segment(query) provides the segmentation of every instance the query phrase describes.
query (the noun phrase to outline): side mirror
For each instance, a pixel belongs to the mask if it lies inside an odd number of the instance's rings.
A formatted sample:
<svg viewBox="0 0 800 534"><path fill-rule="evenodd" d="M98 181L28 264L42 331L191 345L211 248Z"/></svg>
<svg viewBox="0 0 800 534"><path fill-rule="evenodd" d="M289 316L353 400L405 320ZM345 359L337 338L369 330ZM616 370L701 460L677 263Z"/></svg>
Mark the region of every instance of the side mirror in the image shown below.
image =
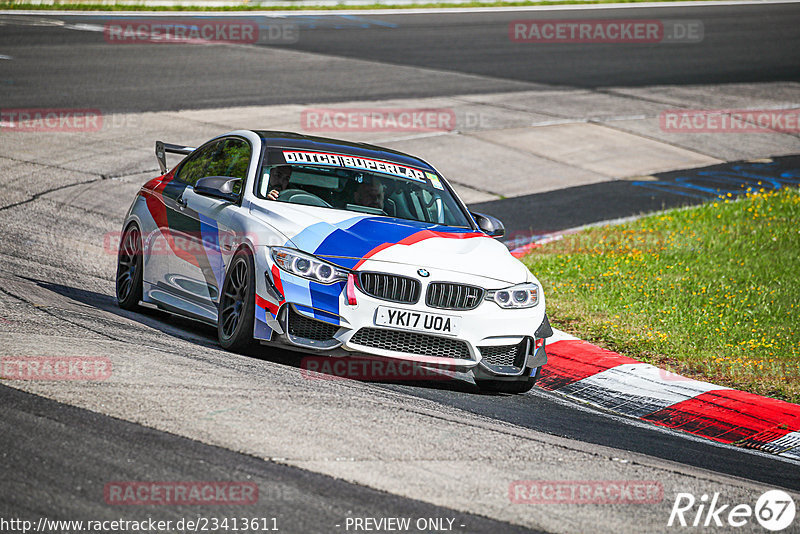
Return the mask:
<svg viewBox="0 0 800 534"><path fill-rule="evenodd" d="M217 198L231 202L237 202L240 196L233 192L233 187L241 182L241 179L221 176L211 176L198 179L194 187L194 192L200 195Z"/></svg>
<svg viewBox="0 0 800 534"><path fill-rule="evenodd" d="M503 223L498 219L490 215L473 212L471 214L481 231L482 231L491 237L498 238L505 236L505 229Z"/></svg>

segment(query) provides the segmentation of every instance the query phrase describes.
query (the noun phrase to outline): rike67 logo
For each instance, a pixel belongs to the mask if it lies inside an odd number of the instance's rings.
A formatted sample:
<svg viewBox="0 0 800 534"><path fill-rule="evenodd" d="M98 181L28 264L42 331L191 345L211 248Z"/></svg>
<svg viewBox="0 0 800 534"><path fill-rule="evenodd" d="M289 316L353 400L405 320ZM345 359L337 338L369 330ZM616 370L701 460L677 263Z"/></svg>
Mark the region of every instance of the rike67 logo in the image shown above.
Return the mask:
<svg viewBox="0 0 800 534"><path fill-rule="evenodd" d="M743 503L735 504L723 502L718 492L712 495L704 494L698 499L691 493L677 493L667 525L671 527L742 527L756 522L765 529L774 532L783 531L793 524L796 513L795 502L789 494L780 490L769 490L760 496L753 507L749 504Z"/></svg>

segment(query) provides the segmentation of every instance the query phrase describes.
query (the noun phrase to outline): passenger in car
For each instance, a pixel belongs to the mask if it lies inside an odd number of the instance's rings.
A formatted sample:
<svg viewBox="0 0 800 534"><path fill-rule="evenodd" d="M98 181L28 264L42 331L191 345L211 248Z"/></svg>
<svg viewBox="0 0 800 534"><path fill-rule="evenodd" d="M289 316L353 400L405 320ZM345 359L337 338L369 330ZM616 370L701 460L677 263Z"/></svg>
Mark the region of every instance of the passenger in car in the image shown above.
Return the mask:
<svg viewBox="0 0 800 534"><path fill-rule="evenodd" d="M355 191L354 198L355 203L362 206L377 208L382 210L384 209L385 191L384 185L375 180L368 182L362 182Z"/></svg>

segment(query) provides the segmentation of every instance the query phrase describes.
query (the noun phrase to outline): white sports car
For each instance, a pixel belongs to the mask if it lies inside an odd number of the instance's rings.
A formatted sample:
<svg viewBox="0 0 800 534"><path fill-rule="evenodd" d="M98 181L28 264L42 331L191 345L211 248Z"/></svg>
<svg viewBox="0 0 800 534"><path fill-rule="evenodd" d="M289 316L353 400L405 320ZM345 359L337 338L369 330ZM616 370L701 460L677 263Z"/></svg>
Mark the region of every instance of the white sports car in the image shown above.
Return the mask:
<svg viewBox="0 0 800 534"><path fill-rule="evenodd" d="M143 301L168 311L216 325L221 346L235 351L257 343L314 353L385 358L409 361L429 368L471 373L478 386L491 391L523 392L532 388L546 359L544 339L552 334L545 312L545 298L538 280L496 239L505 233L497 218L469 212L445 179L430 165L417 157L370 145L282 132L239 130L214 138L196 149L156 142L156 152L163 174L143 185L124 220L115 289L120 307L134 309ZM167 172L165 152L187 155L176 167Z"/></svg>

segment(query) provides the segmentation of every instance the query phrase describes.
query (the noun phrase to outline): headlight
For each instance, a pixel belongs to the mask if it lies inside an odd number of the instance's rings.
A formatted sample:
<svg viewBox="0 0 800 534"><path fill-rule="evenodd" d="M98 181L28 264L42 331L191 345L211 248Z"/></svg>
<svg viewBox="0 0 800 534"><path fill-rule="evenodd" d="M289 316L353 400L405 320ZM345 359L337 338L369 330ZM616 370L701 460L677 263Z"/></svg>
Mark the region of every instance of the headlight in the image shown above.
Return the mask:
<svg viewBox="0 0 800 534"><path fill-rule="evenodd" d="M500 290L492 290L487 292L486 299L493 301L502 308L529 308L538 305L539 287L536 283L527 283Z"/></svg>
<svg viewBox="0 0 800 534"><path fill-rule="evenodd" d="M282 270L295 275L324 284L330 284L346 280L349 272L332 264L305 253L291 249L278 247L274 247L269 250L273 260Z"/></svg>

